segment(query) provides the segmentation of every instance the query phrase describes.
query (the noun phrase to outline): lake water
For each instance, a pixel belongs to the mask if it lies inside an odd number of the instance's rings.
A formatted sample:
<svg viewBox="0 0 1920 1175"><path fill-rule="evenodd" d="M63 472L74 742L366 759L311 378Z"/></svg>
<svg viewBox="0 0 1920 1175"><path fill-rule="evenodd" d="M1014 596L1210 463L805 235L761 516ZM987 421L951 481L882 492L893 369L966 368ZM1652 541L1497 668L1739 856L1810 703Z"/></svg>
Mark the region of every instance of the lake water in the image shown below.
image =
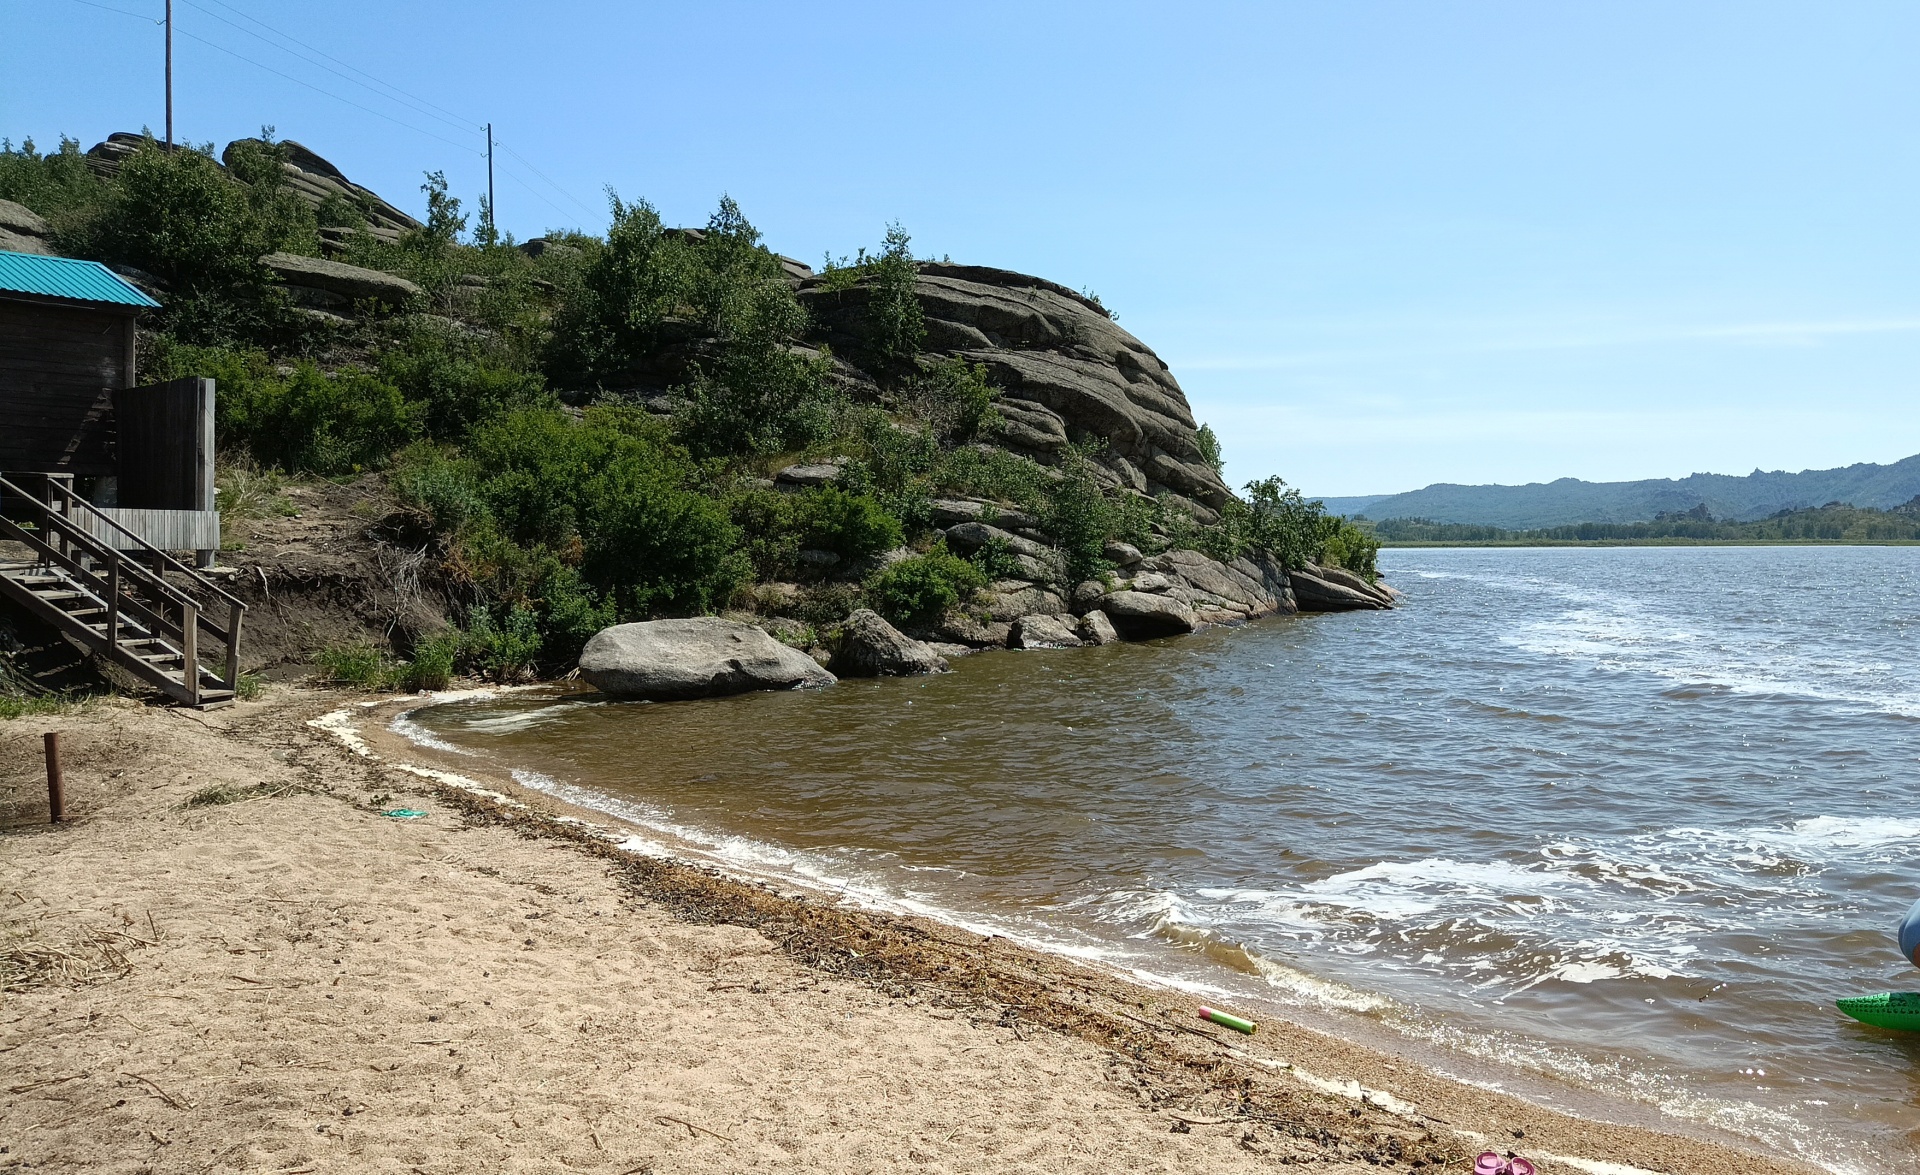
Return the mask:
<svg viewBox="0 0 1920 1175"><path fill-rule="evenodd" d="M1836 1171L1911 1171L1920 1154L1920 1039L1858 1026L1832 1009L1833 996L1920 987L1920 974L1900 961L1891 928L1920 890L1920 548L1632 548L1383 551L1384 572L1409 597L1400 611L1277 619L1156 644L966 657L948 675L670 705L610 704L588 694L516 693L416 711L401 727L519 767L521 779L640 821L680 853L959 922L1299 1014L1348 1017L1483 1078L1547 1073L1817 1159Z"/></svg>

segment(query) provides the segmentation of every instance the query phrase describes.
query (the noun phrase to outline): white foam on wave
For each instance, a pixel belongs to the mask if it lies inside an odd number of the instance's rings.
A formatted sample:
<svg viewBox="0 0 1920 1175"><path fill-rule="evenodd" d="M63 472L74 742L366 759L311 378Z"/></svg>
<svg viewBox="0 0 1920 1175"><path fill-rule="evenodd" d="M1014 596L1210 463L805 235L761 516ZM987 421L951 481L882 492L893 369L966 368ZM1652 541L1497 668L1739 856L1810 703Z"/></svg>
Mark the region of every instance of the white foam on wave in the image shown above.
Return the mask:
<svg viewBox="0 0 1920 1175"><path fill-rule="evenodd" d="M489 717L469 719L464 724L465 728L488 735L497 735L522 731L549 724L569 715L580 707L605 704L594 702L566 701L552 705L514 711Z"/></svg>
<svg viewBox="0 0 1920 1175"><path fill-rule="evenodd" d="M859 854L845 851L815 852L796 851L751 837L716 833L675 819L664 809L568 783L528 768L509 769L517 784L589 810L600 812L659 835L661 839L635 838L638 850L654 855L699 862L760 881L779 881L853 902L862 907L896 914L925 917L984 936L997 935L1041 951L1092 961L1104 961L1116 955L1112 949L1091 939L1062 937L1055 929L1039 923L967 913L941 904L930 895L901 889L859 866Z"/></svg>

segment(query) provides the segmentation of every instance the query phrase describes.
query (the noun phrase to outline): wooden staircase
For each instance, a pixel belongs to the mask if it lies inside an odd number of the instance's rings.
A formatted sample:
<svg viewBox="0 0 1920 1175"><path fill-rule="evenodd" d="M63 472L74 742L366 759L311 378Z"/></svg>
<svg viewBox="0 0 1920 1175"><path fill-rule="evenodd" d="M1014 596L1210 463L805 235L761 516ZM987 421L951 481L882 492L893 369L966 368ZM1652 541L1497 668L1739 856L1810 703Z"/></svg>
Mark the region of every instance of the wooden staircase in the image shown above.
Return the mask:
<svg viewBox="0 0 1920 1175"><path fill-rule="evenodd" d="M0 476L0 539L13 547L13 557L0 558L0 593L58 630L66 639L188 706L206 709L232 704L238 689L239 643L245 604L206 577L150 544L79 497L58 478L44 478L44 493L33 493ZM202 637L220 645L220 672L211 669L202 655ZM224 613L225 624L214 624L209 614Z"/></svg>

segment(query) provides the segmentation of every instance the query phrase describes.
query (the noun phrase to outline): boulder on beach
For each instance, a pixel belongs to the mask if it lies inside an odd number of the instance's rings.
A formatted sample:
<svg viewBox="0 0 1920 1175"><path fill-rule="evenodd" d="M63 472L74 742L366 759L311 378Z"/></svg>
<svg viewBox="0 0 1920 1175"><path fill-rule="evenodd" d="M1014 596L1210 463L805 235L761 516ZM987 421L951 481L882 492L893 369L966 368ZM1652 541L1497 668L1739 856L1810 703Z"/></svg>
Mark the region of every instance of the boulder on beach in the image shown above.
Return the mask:
<svg viewBox="0 0 1920 1175"><path fill-rule="evenodd" d="M833 646L832 669L843 676L902 676L946 671L947 662L925 643L906 636L870 609L858 609L842 624Z"/></svg>
<svg viewBox="0 0 1920 1175"><path fill-rule="evenodd" d="M1171 596L1126 590L1110 593L1101 599L1101 609L1120 635L1130 640L1137 640L1192 633L1199 625L1191 607Z"/></svg>
<svg viewBox="0 0 1920 1175"><path fill-rule="evenodd" d="M614 697L665 701L833 684L838 679L806 654L786 646L753 625L709 617L626 623L602 630L589 640L579 659L582 678Z"/></svg>

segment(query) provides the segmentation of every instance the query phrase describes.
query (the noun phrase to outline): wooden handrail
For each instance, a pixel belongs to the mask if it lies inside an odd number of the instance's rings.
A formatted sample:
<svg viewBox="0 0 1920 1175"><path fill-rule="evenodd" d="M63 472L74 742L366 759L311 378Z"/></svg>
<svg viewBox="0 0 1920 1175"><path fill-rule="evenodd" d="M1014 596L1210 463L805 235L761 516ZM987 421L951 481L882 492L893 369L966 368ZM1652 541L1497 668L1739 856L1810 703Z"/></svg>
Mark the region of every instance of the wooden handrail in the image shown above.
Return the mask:
<svg viewBox="0 0 1920 1175"><path fill-rule="evenodd" d="M110 565L108 581L81 567L77 561L8 519L0 517L0 535L7 535L37 551L49 562L61 564L81 583L106 600L111 592L120 605L120 610L146 626L158 630L168 626L164 614L165 600L150 606L123 590L113 593L112 572L117 565ZM130 561L121 560L129 568L135 567ZM167 597L177 604L178 597Z"/></svg>
<svg viewBox="0 0 1920 1175"><path fill-rule="evenodd" d="M40 552L44 560L61 565L104 600L108 613L106 640L110 649L118 646L119 619L123 609L158 633L170 626L164 617L169 602L180 610L184 684L194 705L200 697L197 633L203 627L226 646L225 686L237 691L239 672L238 639L246 606L244 602L107 515L55 479L47 479L48 500L43 501L0 474L0 503L12 497L27 505L42 535L37 537L5 517L0 517L0 533L10 534ZM207 616L208 610L194 594L167 581L164 570L168 566L228 604L228 623L224 631ZM71 516L77 508L130 540L134 549L151 556L159 567L151 570ZM128 580L155 597L151 608L127 592ZM84 566L78 554L105 565L105 576ZM56 508L53 498L57 492L65 509Z"/></svg>
<svg viewBox="0 0 1920 1175"><path fill-rule="evenodd" d="M76 505L134 542L140 549L153 556L229 603L245 607L244 603L195 570L182 563L163 550L156 547L118 521L104 514L96 507L60 483L50 481L48 486L59 491L71 506ZM6 480L0 476L0 484Z"/></svg>

